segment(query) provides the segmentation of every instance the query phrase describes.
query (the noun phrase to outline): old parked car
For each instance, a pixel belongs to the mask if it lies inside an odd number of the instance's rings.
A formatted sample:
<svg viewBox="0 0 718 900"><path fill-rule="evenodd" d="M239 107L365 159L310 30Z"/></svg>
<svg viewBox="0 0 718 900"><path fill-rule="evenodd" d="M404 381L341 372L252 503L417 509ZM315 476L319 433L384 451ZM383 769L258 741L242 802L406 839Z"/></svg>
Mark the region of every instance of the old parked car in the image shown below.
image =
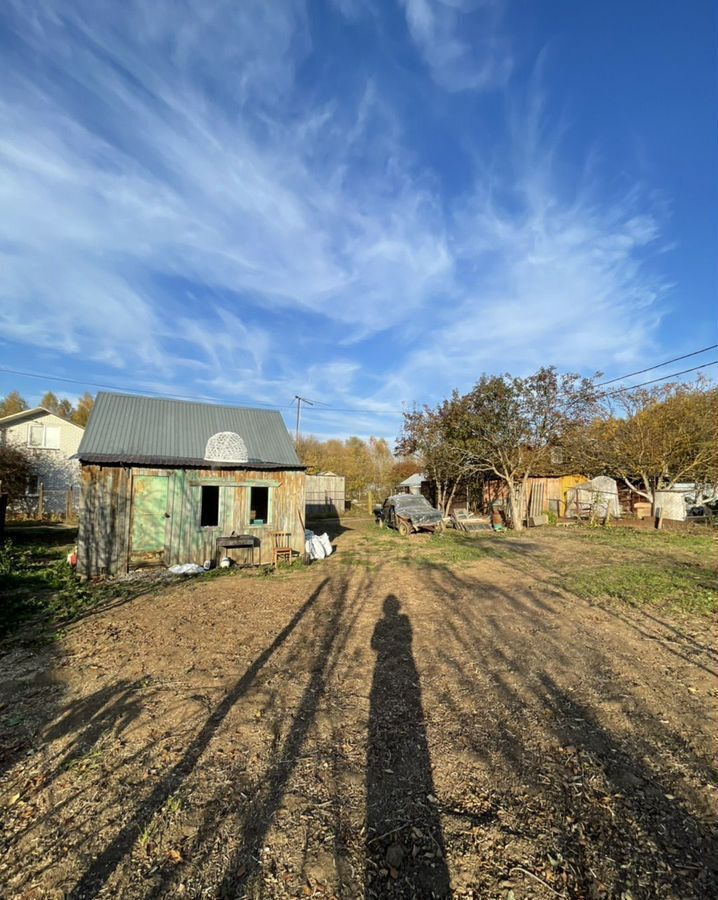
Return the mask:
<svg viewBox="0 0 718 900"><path fill-rule="evenodd" d="M698 505L691 506L687 511L686 520L695 523L703 523L714 526L718 525L718 499L713 499Z"/></svg>
<svg viewBox="0 0 718 900"><path fill-rule="evenodd" d="M405 536L418 531L426 531L438 533L444 530L443 515L436 509L422 495L404 494L396 494L387 498L381 506L375 508L376 520L380 527L388 526L396 529L401 535Z"/></svg>

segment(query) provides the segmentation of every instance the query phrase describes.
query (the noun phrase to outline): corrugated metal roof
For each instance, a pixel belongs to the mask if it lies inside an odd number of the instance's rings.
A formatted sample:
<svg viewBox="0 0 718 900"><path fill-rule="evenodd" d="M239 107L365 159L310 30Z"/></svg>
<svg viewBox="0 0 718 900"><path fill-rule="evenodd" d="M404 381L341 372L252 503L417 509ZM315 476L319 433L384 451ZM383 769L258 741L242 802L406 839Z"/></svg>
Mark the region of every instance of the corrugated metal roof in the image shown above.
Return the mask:
<svg viewBox="0 0 718 900"><path fill-rule="evenodd" d="M133 462L140 459L145 463L195 465L202 464L208 439L216 433L228 431L239 433L246 445L249 459L247 465L258 464L302 468L282 416L278 411L241 407L222 406L175 400L151 398L105 392L99 392L77 454L79 459L88 462Z"/></svg>

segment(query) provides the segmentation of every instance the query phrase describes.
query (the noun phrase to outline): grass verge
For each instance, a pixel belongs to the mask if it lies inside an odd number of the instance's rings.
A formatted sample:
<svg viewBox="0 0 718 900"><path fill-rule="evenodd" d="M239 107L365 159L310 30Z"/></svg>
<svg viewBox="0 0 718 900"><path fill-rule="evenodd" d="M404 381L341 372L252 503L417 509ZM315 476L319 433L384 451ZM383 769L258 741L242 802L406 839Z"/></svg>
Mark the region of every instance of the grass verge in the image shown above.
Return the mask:
<svg viewBox="0 0 718 900"><path fill-rule="evenodd" d="M654 561L646 563L624 563L568 574L563 583L567 589L586 599L618 601L635 607L650 605L674 607L684 612L703 614L713 614L718 612L718 591L713 573L702 567L692 567L688 564L669 564L659 565Z"/></svg>

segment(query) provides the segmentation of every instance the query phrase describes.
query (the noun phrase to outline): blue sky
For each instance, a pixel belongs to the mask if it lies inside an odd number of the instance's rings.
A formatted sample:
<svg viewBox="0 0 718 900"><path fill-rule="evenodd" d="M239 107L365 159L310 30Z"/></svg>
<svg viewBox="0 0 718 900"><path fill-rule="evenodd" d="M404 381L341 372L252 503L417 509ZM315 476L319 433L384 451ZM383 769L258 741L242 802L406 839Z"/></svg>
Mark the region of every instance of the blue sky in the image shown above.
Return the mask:
<svg viewBox="0 0 718 900"><path fill-rule="evenodd" d="M288 407L297 393L336 408L306 410L303 430L321 435L396 434L403 406L440 400L454 387L467 388L485 371L527 374L543 364L612 377L715 342L718 177L716 163L716 11L712 0L637 0L506 2L499 0L335 0L331 2L107 2L6 0L0 11L0 366L134 389ZM84 387L0 373L0 394L16 387L32 402L46 386L73 397Z"/></svg>

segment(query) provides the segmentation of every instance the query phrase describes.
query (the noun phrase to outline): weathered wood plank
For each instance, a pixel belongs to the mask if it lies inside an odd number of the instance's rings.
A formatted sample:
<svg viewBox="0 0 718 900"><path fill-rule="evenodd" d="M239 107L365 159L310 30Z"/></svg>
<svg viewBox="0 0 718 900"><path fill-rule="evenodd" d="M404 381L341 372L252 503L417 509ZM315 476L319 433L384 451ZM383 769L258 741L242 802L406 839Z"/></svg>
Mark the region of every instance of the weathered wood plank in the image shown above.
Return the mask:
<svg viewBox="0 0 718 900"><path fill-rule="evenodd" d="M78 571L89 576L108 575L126 571L133 558L132 539L132 522L134 507L134 483L138 476L164 476L169 478L167 506L168 517L162 565L190 562L202 563L215 557L216 538L234 533L254 534L259 540L259 549L255 555L255 562L272 563L272 531L291 532L291 546L299 555L304 551L304 531L305 474L301 471L268 472L249 470L194 470L84 465L81 474L82 491L78 543ZM220 526L202 527L200 517L202 484L220 486ZM270 520L262 525L250 525L250 491L253 486L267 485L270 492Z"/></svg>

